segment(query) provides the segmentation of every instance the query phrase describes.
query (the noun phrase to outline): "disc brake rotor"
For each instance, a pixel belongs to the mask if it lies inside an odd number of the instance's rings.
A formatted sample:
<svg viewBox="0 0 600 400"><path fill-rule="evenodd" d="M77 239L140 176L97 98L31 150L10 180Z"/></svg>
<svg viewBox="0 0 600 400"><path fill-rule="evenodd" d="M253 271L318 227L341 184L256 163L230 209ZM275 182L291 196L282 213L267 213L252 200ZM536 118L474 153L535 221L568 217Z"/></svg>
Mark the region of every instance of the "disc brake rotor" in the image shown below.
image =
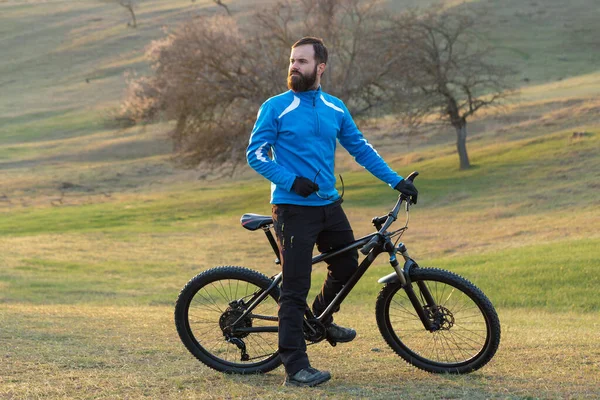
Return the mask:
<svg viewBox="0 0 600 400"><path fill-rule="evenodd" d="M438 305L428 309L429 316L432 322L433 331L444 330L450 330L454 326L455 320L453 315L451 311L443 306Z"/></svg>

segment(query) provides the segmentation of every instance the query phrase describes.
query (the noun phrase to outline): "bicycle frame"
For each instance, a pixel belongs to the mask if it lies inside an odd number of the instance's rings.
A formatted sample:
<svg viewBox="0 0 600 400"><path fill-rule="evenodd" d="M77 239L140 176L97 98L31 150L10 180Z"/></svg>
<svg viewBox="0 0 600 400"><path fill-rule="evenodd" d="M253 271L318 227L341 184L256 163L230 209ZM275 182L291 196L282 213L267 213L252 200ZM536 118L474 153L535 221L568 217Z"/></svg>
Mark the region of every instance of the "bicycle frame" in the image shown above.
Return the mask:
<svg viewBox="0 0 600 400"><path fill-rule="evenodd" d="M373 256L373 250L362 262L346 284L322 314L315 319L322 321L332 315L336 306L341 303L373 262L379 253ZM367 243L379 233L373 233L357 240L342 248L323 253L312 258L312 265L325 261L330 258L337 255L363 246ZM261 292L251 300L248 307L242 315L235 321L233 325L247 316L275 287L279 285L282 279L282 271L273 277L273 281L267 289ZM235 332L278 332L278 327L248 327L246 328L236 328ZM277 257L279 257L279 250L269 226L263 227L263 229ZM307 305L307 318L315 318ZM255 319L261 316L253 315ZM279 258L276 262L279 263Z"/></svg>
<svg viewBox="0 0 600 400"><path fill-rule="evenodd" d="M315 317L307 304L305 316L305 326L313 330L307 320L315 319L320 322L326 320L332 316L338 305L340 305L379 255L384 252L389 252L391 256L390 261L395 272L381 279L380 282L386 283L396 280L401 281L405 291L421 320L425 329L431 331L435 329L427 315L425 309L409 283L409 269L418 266L408 255L403 244L400 245L402 255L405 260L404 268L401 268L395 257L395 249L389 237L385 234L387 229L396 218L404 198L400 197L396 205L379 231L360 238L342 248L322 253L312 258L312 265L322 262L339 254L362 247L362 252L369 251L354 273L324 311L319 316ZM248 315L276 287L280 284L282 277L282 271L274 276L271 284L266 290L256 293L250 301L248 307L243 313L232 325L234 326ZM245 333L258 332L278 332L278 326L269 327L246 327L234 328L235 332ZM271 231L272 224L262 228L265 233L277 258L275 262L279 264L279 249ZM426 302L426 307L435 307L435 302L426 286L419 281L417 284ZM259 319L272 320L273 317L252 314L252 318Z"/></svg>

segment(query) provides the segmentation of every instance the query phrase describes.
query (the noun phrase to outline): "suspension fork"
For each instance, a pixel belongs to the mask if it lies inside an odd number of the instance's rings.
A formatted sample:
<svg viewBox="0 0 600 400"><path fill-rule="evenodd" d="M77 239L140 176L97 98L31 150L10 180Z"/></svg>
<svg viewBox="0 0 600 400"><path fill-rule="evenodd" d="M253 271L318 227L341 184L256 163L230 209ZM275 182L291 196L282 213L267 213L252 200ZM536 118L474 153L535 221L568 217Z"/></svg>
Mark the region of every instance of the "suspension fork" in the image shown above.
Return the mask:
<svg viewBox="0 0 600 400"><path fill-rule="evenodd" d="M396 269L398 274L404 278L406 282L403 282L402 288L403 288L421 321L425 329L431 332L435 330L431 320L428 316L423 305L414 290L410 278L410 269L419 267L410 257L404 244L402 242L397 249L402 255L405 261L404 269L400 270L398 263L394 258L396 265L395 267L391 260L392 266ZM426 284L422 281L418 281L417 284L420 293L425 301L425 306L431 308L437 305Z"/></svg>

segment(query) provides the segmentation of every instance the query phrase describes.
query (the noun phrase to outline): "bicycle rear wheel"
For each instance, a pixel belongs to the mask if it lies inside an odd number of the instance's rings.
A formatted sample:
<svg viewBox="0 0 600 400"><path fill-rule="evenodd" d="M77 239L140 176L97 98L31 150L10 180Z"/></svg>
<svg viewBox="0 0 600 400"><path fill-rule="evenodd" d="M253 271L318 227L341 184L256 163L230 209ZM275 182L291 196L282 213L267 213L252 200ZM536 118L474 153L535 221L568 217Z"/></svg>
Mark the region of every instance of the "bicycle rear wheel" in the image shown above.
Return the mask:
<svg viewBox="0 0 600 400"><path fill-rule="evenodd" d="M416 268L411 271L411 285L424 308L428 317L437 327L431 332L426 330L413 305L399 282L390 283L383 287L377 300L376 309L377 324L384 339L395 352L409 363L428 372L439 373L469 373L482 367L493 357L499 345L500 337L500 323L494 307L484 294L469 281L449 271L429 268ZM428 306L418 284L424 284L433 297L436 305L432 307Z"/></svg>
<svg viewBox="0 0 600 400"><path fill-rule="evenodd" d="M278 335L276 331L268 332L236 332L231 326L241 316L253 299L266 290L273 281L261 273L240 267L226 266L211 269L198 275L188 282L179 295L175 309L175 321L177 330L182 341L189 351L199 360L213 369L224 372L245 374L250 373L265 373L278 367L281 363L278 351ZM236 324L237 327L246 328L266 327L272 329L277 327L277 318L279 290L276 286L247 316Z"/></svg>

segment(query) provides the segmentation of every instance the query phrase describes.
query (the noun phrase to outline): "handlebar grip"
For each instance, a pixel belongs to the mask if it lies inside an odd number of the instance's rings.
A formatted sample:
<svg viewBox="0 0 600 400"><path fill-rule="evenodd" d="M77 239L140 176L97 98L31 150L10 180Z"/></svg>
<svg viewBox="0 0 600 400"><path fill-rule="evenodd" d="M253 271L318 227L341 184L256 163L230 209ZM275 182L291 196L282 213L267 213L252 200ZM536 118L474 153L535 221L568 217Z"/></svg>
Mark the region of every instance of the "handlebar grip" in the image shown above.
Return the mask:
<svg viewBox="0 0 600 400"><path fill-rule="evenodd" d="M405 179L411 182L413 182L415 177L416 178L419 174L419 172L418 171L414 171Z"/></svg>
<svg viewBox="0 0 600 400"><path fill-rule="evenodd" d="M364 246L360 250L363 255L366 255L378 244L379 238L378 236L375 236Z"/></svg>
<svg viewBox="0 0 600 400"><path fill-rule="evenodd" d="M382 224L386 222L389 215L384 215L386 216L374 217L371 222L375 225L377 226L377 225L381 226ZM379 227L378 229L380 229Z"/></svg>

